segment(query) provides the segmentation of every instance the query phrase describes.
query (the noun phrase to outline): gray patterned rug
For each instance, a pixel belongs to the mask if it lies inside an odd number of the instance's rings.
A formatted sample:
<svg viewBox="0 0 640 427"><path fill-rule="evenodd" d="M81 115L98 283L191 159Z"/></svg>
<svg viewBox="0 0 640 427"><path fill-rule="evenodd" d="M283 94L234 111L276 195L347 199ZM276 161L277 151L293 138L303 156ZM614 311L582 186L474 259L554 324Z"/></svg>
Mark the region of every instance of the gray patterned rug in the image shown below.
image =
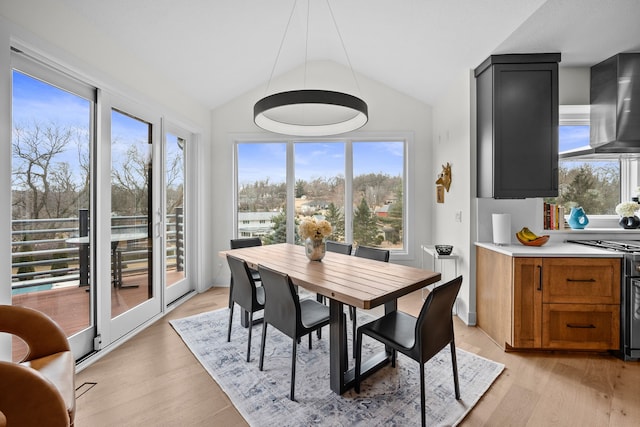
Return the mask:
<svg viewBox="0 0 640 427"><path fill-rule="evenodd" d="M420 396L418 363L398 353L396 369L387 366L363 382L360 395L351 390L340 396L331 391L329 385L329 329L325 326L321 341L313 334L313 350L308 350L308 338L304 337L298 348L296 377L295 402L289 401L291 354L291 340L272 327L268 328L263 372L258 369L262 324L254 326L252 336L251 362L246 362L247 329L241 328L236 305L231 342L226 342L229 309L207 312L170 322L197 359L226 393L247 422L253 426L397 426L420 425ZM425 364L427 425L434 426L457 425L478 401L504 369L502 365L457 348L457 356L461 394L461 401L455 401L450 353L448 347ZM378 343L365 337L363 349L363 358L381 349ZM358 310L359 325L371 320L372 316L362 310ZM352 341L349 333L349 349Z"/></svg>

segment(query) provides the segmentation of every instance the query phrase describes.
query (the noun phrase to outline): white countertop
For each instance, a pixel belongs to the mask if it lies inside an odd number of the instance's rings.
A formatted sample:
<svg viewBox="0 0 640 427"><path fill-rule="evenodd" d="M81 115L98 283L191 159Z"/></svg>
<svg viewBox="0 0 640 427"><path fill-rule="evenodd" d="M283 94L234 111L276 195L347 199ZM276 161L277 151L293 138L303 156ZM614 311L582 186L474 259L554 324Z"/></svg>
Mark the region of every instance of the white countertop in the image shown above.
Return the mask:
<svg viewBox="0 0 640 427"><path fill-rule="evenodd" d="M579 244L550 241L541 247L527 246L518 243L512 243L508 245L498 245L491 243L475 242L475 245L481 247L510 256L517 257L582 257L605 258L623 258L622 253L601 249Z"/></svg>

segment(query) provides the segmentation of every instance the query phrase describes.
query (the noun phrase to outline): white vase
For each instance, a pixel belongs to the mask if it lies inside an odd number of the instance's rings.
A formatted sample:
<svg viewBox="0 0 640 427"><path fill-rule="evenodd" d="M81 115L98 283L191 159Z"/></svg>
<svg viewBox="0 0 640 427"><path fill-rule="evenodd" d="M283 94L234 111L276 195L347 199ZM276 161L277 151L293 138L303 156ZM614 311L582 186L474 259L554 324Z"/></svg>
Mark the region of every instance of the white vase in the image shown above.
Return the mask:
<svg viewBox="0 0 640 427"><path fill-rule="evenodd" d="M320 261L324 258L326 251L325 239L317 239L307 238L304 242L305 249L305 253L309 260L314 261Z"/></svg>

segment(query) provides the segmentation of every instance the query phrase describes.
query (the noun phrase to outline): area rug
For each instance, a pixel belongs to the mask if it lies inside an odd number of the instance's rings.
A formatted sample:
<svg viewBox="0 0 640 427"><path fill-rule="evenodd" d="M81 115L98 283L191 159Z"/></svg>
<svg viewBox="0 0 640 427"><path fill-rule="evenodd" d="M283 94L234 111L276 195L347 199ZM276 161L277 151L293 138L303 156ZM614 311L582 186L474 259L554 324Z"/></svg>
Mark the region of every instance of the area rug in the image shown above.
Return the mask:
<svg viewBox="0 0 640 427"><path fill-rule="evenodd" d="M246 363L247 329L240 327L239 308L235 308L231 342L226 342L229 309L221 309L171 321L173 327L197 359L226 393L247 422L253 426L399 426L420 425L420 403L419 368L416 362L399 353L395 369L388 365L362 382L360 395L351 390L341 395L334 394L329 387L329 328L325 327L320 341L313 333L312 349L308 350L308 338L304 337L298 348L296 370L295 401L289 401L291 358L291 340L273 327L268 328L263 372L258 370L262 324L254 325L252 335L251 361ZM427 426L456 426L479 400L503 370L505 366L460 349L456 349L462 400L455 400L450 351L448 346L425 365ZM381 349L380 344L365 337L363 348L363 359ZM358 309L358 323L362 324L372 319L371 315ZM351 334L349 333L349 349L351 354ZM355 363L351 358L350 367Z"/></svg>

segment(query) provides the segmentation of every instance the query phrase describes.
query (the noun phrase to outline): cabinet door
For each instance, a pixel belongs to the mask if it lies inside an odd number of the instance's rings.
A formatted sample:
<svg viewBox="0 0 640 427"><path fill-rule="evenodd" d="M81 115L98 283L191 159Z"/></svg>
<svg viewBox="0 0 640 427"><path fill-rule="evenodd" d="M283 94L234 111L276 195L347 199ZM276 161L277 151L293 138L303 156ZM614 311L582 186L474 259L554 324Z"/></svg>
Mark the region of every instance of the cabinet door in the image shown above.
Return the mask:
<svg viewBox="0 0 640 427"><path fill-rule="evenodd" d="M558 105L557 64L499 64L494 66L494 132L495 144L494 197L557 197L558 169Z"/></svg>
<svg viewBox="0 0 640 427"><path fill-rule="evenodd" d="M542 258L514 258L513 307L513 337L512 346L515 348L540 348L542 340Z"/></svg>

